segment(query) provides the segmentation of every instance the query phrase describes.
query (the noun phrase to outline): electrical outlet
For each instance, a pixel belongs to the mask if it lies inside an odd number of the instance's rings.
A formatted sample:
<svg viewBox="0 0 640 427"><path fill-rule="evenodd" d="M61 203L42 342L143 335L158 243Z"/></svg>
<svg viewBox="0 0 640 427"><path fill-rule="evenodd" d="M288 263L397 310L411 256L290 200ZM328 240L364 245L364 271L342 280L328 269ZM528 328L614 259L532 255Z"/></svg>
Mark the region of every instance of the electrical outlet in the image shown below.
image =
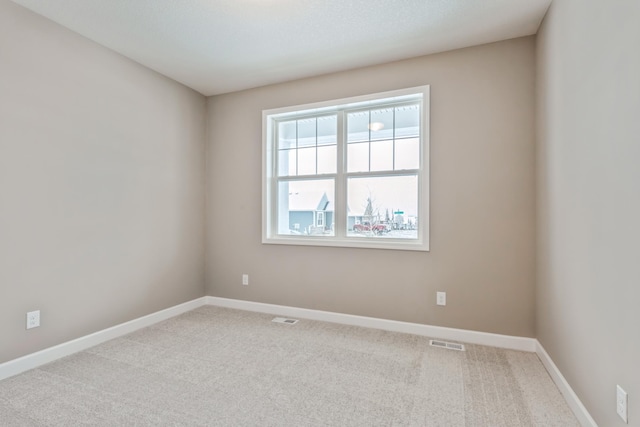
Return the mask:
<svg viewBox="0 0 640 427"><path fill-rule="evenodd" d="M249 275L247 274L243 274L242 277L242 284L245 285L249 285Z"/></svg>
<svg viewBox="0 0 640 427"><path fill-rule="evenodd" d="M436 301L437 305L444 306L446 306L446 292L437 292L437 297Z"/></svg>
<svg viewBox="0 0 640 427"><path fill-rule="evenodd" d="M626 392L617 384L617 412L619 416L623 419L625 423L628 423L627 408L628 397Z"/></svg>
<svg viewBox="0 0 640 427"><path fill-rule="evenodd" d="M35 328L40 326L40 312L41 311L37 310L36 311L32 311L27 313L26 318L26 329L30 329Z"/></svg>

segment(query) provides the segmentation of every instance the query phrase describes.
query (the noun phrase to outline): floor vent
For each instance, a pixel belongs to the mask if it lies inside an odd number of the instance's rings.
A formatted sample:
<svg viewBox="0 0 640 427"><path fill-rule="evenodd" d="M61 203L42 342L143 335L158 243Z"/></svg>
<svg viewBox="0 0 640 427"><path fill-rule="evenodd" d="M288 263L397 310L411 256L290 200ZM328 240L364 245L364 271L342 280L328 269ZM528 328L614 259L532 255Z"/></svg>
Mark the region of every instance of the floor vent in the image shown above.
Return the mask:
<svg viewBox="0 0 640 427"><path fill-rule="evenodd" d="M298 322L298 319L293 319L287 318L277 317L273 319L272 322L290 324L294 324Z"/></svg>
<svg viewBox="0 0 640 427"><path fill-rule="evenodd" d="M430 340L430 342L429 342L431 346L439 347L454 350L461 351L465 351L465 347L463 344L453 343L441 341L434 340Z"/></svg>

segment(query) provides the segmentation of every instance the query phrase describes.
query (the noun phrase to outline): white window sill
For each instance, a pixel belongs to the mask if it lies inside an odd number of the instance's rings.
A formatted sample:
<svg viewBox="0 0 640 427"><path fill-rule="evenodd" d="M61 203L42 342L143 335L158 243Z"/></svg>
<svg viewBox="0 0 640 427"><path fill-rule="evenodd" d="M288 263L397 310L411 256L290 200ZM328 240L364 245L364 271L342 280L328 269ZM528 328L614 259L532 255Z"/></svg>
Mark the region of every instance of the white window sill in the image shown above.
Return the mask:
<svg viewBox="0 0 640 427"><path fill-rule="evenodd" d="M346 238L326 237L294 236L290 237L286 236L278 236L276 237L263 237L262 242L264 244L292 245L299 246L343 247L348 248L380 249L391 250L424 251L429 251L428 245L418 240L397 239L383 238L364 238L352 237Z"/></svg>

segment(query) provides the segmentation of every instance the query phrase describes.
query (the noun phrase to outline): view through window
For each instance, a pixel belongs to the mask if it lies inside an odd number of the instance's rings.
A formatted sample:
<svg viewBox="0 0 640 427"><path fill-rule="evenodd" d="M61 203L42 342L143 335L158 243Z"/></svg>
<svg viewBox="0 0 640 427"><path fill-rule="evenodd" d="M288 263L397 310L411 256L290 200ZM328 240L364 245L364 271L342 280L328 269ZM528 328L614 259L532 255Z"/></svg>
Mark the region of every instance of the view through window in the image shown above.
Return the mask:
<svg viewBox="0 0 640 427"><path fill-rule="evenodd" d="M264 111L265 145L263 227L263 242L268 243L306 244L428 250L428 86L415 89L338 101L289 109Z"/></svg>

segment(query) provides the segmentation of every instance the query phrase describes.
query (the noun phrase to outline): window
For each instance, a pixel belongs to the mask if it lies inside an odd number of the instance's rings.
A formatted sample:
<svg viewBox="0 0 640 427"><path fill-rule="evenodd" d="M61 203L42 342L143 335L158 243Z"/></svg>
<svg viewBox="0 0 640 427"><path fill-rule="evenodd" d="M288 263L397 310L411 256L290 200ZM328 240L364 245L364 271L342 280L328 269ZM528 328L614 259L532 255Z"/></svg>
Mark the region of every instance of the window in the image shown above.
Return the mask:
<svg viewBox="0 0 640 427"><path fill-rule="evenodd" d="M428 130L429 86L287 108L263 111L263 243L417 250L428 250Z"/></svg>

